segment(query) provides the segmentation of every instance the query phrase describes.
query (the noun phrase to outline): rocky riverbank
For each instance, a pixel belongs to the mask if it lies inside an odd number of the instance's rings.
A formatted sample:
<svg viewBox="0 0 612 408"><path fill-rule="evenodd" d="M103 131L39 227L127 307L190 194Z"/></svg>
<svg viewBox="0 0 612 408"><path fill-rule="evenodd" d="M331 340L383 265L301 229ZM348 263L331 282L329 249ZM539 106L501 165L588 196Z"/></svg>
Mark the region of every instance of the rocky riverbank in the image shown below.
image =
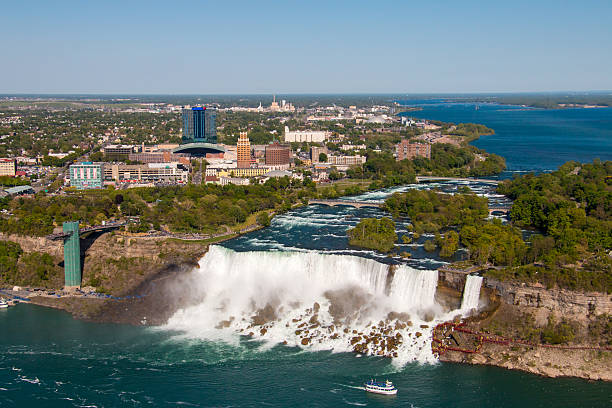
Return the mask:
<svg viewBox="0 0 612 408"><path fill-rule="evenodd" d="M62 292L59 285L52 296L48 296L53 287L45 292L30 292L28 296L34 304L66 310L77 318L107 322L154 325L164 323L171 314L184 304L189 288L186 284L184 290L178 291L173 288L180 286L181 279L193 268L208 249L208 245L197 241L185 241L165 238L133 237L111 233L84 239L82 243L83 261L82 286L89 288L83 292L95 290L95 294L84 294L80 292ZM48 251L55 256L61 247L41 241L37 238L19 237L10 237L16 239L24 249L41 250ZM59 276L53 278L53 282L64 282Z"/></svg>
<svg viewBox="0 0 612 408"><path fill-rule="evenodd" d="M498 344L484 341L476 354L449 350L439 356L445 362L494 365L505 368L521 370L548 377L573 376L587 379L612 381L612 352L604 350L611 344L612 297L601 293L586 293L557 289L548 289L540 285L509 282L485 279L481 293L482 314L466 320L465 330L524 341L531 344ZM202 294L195 291L190 284L190 272L207 250L208 244L194 241L169 240L159 237L134 237L110 233L84 241L83 286L95 286L97 290L121 299L112 299L74 294L63 296L31 296L32 303L65 310L77 318L97 321L141 325L163 325L178 309L201 302ZM315 305L288 325L294 326L296 345L309 346L322 342L324 338L333 341L346 338L354 352L392 357L410 343L425 345L434 327L426 323L411 327L412 323L401 316L393 316L356 331L338 324L323 324L317 314L319 305ZM447 310L458 309L465 274L447 272L440 277L435 300ZM8 237L18 241L25 250L44 251L56 256L62 249L56 245L35 239ZM264 338L272 327L263 310L243 334ZM451 340L457 348L474 349L478 342L477 336L457 332Z"/></svg>
<svg viewBox="0 0 612 408"><path fill-rule="evenodd" d="M466 321L462 331L454 331L442 339L449 348L440 354L440 361L491 365L524 371L548 377L570 376L594 380L612 381L612 316L612 300L609 294L576 292L560 289L546 289L542 285L499 281L488 279L485 283L481 299L491 306L485 312ZM453 348L467 351L454 351Z"/></svg>

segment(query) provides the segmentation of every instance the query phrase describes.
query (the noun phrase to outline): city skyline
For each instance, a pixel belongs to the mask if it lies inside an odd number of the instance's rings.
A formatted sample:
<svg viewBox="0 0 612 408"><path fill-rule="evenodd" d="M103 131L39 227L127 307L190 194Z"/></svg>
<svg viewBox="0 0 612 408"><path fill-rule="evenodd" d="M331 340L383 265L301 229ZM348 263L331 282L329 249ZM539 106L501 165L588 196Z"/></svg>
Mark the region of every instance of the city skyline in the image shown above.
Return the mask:
<svg viewBox="0 0 612 408"><path fill-rule="evenodd" d="M5 63L0 66L0 93L89 94L252 94L353 93L472 93L612 90L612 79L609 75L612 57L608 51L612 30L606 18L612 13L612 3L601 1L588 1L559 7L557 3L544 1L533 4L523 1L493 5L485 1L443 2L432 5L401 2L311 2L307 4L234 2L230 4L194 1L170 6L160 2L121 2L90 3L66 1L50 4L34 0L26 4L12 3L5 6L0 21L0 42Z"/></svg>

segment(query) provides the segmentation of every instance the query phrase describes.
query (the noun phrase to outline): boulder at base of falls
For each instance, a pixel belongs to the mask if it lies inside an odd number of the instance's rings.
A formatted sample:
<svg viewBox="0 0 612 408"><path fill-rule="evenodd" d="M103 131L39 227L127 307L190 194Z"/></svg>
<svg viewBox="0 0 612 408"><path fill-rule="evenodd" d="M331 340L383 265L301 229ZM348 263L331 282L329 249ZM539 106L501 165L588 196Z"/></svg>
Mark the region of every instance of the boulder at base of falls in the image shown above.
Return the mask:
<svg viewBox="0 0 612 408"><path fill-rule="evenodd" d="M359 343L355 345L354 344L353 351L359 353L366 354L368 350L366 345L362 343Z"/></svg>
<svg viewBox="0 0 612 408"><path fill-rule="evenodd" d="M214 327L217 329L226 328L230 327L231 321L232 320L222 320Z"/></svg>
<svg viewBox="0 0 612 408"><path fill-rule="evenodd" d="M257 311L256 315L253 316L252 319L253 324L258 326L277 319L276 313L274 309L271 305L267 304L265 307Z"/></svg>
<svg viewBox="0 0 612 408"><path fill-rule="evenodd" d="M407 313L389 312L387 316L387 320L396 320L408 323L410 320L410 315Z"/></svg>
<svg viewBox="0 0 612 408"><path fill-rule="evenodd" d="M310 342L310 338L302 338L301 343L301 344L305 346L309 344Z"/></svg>

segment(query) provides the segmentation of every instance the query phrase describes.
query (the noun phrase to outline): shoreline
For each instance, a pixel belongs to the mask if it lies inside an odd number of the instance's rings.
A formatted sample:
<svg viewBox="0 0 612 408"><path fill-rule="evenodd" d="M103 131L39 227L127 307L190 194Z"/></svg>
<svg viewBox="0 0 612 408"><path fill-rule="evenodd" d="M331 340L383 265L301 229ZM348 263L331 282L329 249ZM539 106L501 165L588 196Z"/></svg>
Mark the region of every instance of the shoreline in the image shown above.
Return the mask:
<svg viewBox="0 0 612 408"><path fill-rule="evenodd" d="M188 293L175 297L171 295L170 287L181 286L181 281L187 282L194 263L186 263L175 267L169 265L144 279L139 285L131 290L130 294L140 294L140 298L118 300L89 297L67 296L59 298L51 296L32 296L30 304L57 309L70 313L73 318L99 323L126 324L140 326L162 326L179 309L197 303L197 298ZM453 363L496 366L504 369L515 370L550 378L571 377L592 381L612 382L612 351L580 350L569 347L551 347L543 344L529 345L503 345L486 342L478 353L468 354L455 351L449 351L440 355L437 360L443 363ZM522 307L501 302L483 309L479 315L464 319L465 327L479 331L486 322L501 311L506 313L508 308L519 311ZM459 297L461 292L444 282L439 282L437 291L448 296ZM486 295L484 286L480 296L492 296L490 289ZM588 294L576 291L575 296ZM500 298L494 293L498 302ZM256 332L257 326L252 327Z"/></svg>
<svg viewBox="0 0 612 408"><path fill-rule="evenodd" d="M493 366L508 370L519 371L547 378L578 378L588 381L612 382L612 372L609 368L612 360L612 351L605 352L590 350L548 348L543 345L516 347L510 348L494 344L487 344L478 354L467 354L451 351L438 357L439 362L445 364L461 364ZM74 298L49 298L35 297L27 304L54 309L71 314L72 318L96 323L125 324L139 326L159 327L164 325L172 313L163 310L167 304L159 297L153 296L147 301L113 301L89 298L74 302ZM96 313L92 315L81 313L93 305ZM158 308L157 314L152 313L151 304L165 305ZM256 340L257 338L244 333L235 332L240 336L245 336ZM359 351L354 350L346 352L358 355ZM280 345L287 344L286 341L277 343ZM310 351L305 346L304 351Z"/></svg>
<svg viewBox="0 0 612 408"><path fill-rule="evenodd" d="M493 105L516 107L524 109L547 110L579 109L591 109L612 108L610 105L602 105L581 103L571 104L559 104L555 106L541 106L536 104L512 103L499 101L477 100L464 100L448 101L449 100L440 103L450 103L482 105L488 105L495 104ZM417 105L411 104L401 104L396 102L399 106L406 110L397 113L423 110L423 108Z"/></svg>
<svg viewBox="0 0 612 408"><path fill-rule="evenodd" d="M130 296L139 295L137 299L123 299L119 300L71 295L61 297L45 296L33 296L31 303L40 306L53 308L69 312L75 318L94 322L154 326L163 325L178 308L188 306L185 302L189 295L179 299L172 299L164 291L164 282L170 278L174 281L188 275L190 271L207 251L210 245L227 240L264 227L260 226L253 229L247 228L219 238L217 241L205 243L201 240L181 240L177 238L136 236L128 236L109 234L98 242L99 249L92 246L92 258L101 251L113 254L112 246L119 242L130 247L136 255L157 257L156 269L146 274L138 284L127 289L121 296ZM572 351L565 352L537 347L534 353L525 353L521 350L504 350L494 345L487 345L482 354L467 357L460 354L447 354L438 360L444 362L498 366L502 368L517 370L552 378L561 376L581 378L589 380L612 381L610 370L601 370L594 374L569 362L561 367L550 362L565 359L566 354L573 354L573 361L583 359L587 363L595 358L587 352L576 353ZM178 254L170 259L164 259L160 256L162 250L159 245L148 245L152 243L167 243L171 241L179 245L199 247L198 255L186 256Z"/></svg>

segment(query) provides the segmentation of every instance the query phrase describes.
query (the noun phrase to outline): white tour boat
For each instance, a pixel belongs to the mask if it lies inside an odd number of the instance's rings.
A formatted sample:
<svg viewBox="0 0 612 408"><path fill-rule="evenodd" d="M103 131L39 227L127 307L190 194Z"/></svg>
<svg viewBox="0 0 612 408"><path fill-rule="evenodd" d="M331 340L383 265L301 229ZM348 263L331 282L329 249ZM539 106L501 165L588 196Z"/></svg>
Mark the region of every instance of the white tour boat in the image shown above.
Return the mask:
<svg viewBox="0 0 612 408"><path fill-rule="evenodd" d="M3 300L5 299L0 299L0 308L8 308L9 306L9 304L5 301Z"/></svg>
<svg viewBox="0 0 612 408"><path fill-rule="evenodd" d="M366 392L368 392L386 395L395 395L398 390L393 385L391 381L387 380L383 383L378 383L374 380L371 380L364 384Z"/></svg>

